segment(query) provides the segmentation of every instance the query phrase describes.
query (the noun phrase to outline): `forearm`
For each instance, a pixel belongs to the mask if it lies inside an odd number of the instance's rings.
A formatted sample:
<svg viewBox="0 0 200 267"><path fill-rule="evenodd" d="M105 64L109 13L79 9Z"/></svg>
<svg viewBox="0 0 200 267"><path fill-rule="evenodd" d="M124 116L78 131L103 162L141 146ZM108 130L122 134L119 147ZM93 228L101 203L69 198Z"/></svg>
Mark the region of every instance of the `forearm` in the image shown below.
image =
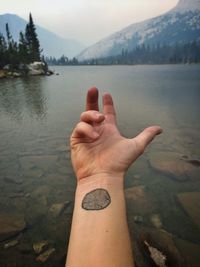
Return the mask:
<svg viewBox="0 0 200 267"><path fill-rule="evenodd" d="M123 177L97 177L89 178L89 181L85 179L78 184L76 192L75 203L68 253L66 267L125 267L133 267L133 261L126 216L126 210L123 185ZM98 206L94 203L89 203L95 199L94 195L97 189L102 192L102 195L106 195L104 200ZM87 197L93 195L91 199Z"/></svg>

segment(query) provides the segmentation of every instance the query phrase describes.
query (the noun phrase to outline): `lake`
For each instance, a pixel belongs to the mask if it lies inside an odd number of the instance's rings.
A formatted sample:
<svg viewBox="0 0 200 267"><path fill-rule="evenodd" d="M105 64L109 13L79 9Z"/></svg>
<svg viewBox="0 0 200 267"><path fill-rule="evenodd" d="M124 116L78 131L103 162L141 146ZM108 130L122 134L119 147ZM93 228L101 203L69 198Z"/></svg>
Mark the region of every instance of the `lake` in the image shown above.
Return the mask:
<svg viewBox="0 0 200 267"><path fill-rule="evenodd" d="M0 222L8 224L12 220L18 222L18 235L14 236L11 230L7 229L7 236L2 237L0 232L0 266L9 267L41 266L40 260L33 248L40 242L46 240L52 253L44 266L64 266L66 250L69 236L75 187L76 183L70 160L69 137L73 128L78 121L80 114L85 109L85 98L88 87L96 86L100 91L100 96L105 91L110 92L113 96L116 107L119 128L124 136L133 137L147 126L156 124L163 127L164 133L155 140L148 148L144 154L128 171L125 183L126 191L128 220L136 261L139 267L146 267L151 266L139 245L145 236L161 249L167 247L171 258L184 258L191 267L198 267L200 260L200 177L199 165L200 161L200 144L199 140L200 126L200 65L165 65L161 66L98 66L52 67L58 75L47 77L30 77L26 79L6 79L0 81L0 218Z"/></svg>

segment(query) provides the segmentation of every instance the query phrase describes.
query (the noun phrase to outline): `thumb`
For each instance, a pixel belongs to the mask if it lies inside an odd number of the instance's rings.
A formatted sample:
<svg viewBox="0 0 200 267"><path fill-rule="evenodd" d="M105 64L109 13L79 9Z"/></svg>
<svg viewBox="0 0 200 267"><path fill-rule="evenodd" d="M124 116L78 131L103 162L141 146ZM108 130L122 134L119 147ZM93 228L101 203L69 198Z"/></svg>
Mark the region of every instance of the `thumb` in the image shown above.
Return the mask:
<svg viewBox="0 0 200 267"><path fill-rule="evenodd" d="M155 137L163 132L162 128L158 126L152 126L145 129L139 134L134 138L134 142L135 140L141 153L142 154L147 146L152 142Z"/></svg>

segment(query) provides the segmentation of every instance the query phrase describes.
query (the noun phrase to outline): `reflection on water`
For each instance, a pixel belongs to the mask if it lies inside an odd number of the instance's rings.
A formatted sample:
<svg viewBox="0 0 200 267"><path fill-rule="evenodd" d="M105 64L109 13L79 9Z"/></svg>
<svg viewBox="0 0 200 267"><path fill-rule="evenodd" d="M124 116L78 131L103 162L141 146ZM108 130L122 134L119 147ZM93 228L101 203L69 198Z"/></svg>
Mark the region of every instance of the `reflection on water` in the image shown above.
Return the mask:
<svg viewBox="0 0 200 267"><path fill-rule="evenodd" d="M1 81L0 100L0 113L4 112L11 118L15 120L23 120L23 116L28 113L32 117L39 119L45 118L47 111L47 106L45 92L43 89L44 77L38 77L35 80L31 79L25 79L3 80Z"/></svg>
<svg viewBox="0 0 200 267"><path fill-rule="evenodd" d="M199 142L200 86L199 66L116 66L112 67L59 67L56 71L61 75L48 77L35 77L27 79L0 80L0 219L8 222L10 218L18 222L19 226L25 223L26 229L19 228L20 235L14 236L7 230L8 239L4 242L0 230L0 266L41 266L33 249L33 244L46 240L50 249L54 247L55 251L47 262L47 266L64 266L67 242L69 236L75 186L75 179L70 161L69 136L84 107L86 89L94 85L103 90L111 92L115 100L119 127L123 134L130 137L136 134L145 127L152 124L160 124L164 129L164 134L154 141L145 154L128 171L126 179L126 189L128 220L136 259L138 266L143 267L151 266L138 246L144 237L153 241L159 248L166 247L171 258L179 262L185 257L189 266L199 267L200 243L200 212L198 204L200 200L200 184L199 163L200 157ZM4 245L14 240L9 249L5 249Z"/></svg>

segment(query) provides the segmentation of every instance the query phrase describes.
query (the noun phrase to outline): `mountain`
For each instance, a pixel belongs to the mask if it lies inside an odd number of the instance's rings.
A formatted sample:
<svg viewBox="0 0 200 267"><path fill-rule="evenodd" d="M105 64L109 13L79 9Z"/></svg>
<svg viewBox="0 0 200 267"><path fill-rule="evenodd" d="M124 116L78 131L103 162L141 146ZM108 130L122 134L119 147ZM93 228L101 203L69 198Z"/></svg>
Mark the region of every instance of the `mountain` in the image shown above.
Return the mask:
<svg viewBox="0 0 200 267"><path fill-rule="evenodd" d="M176 43L181 43L193 41L200 41L200 0L180 0L175 8L172 9L168 12L163 15L150 19L144 21L139 23L135 23L122 30L111 35L86 49L80 53L77 57L80 61L90 59L117 55L121 54L122 50L133 50L137 46L142 44L151 45L160 43L170 45Z"/></svg>
<svg viewBox="0 0 200 267"><path fill-rule="evenodd" d="M40 43L41 47L43 50L43 54L46 56L52 56L57 58L64 54L70 58L76 55L86 47L83 44L78 41L71 39L65 39L48 30L37 25L36 24L36 29ZM5 36L6 32L5 31L5 24L8 23L9 25L10 31L15 41L18 41L19 37L19 33L20 31L24 32L26 27L27 21L16 15L12 14L2 14L4 15L0 15L0 33L1 33Z"/></svg>

